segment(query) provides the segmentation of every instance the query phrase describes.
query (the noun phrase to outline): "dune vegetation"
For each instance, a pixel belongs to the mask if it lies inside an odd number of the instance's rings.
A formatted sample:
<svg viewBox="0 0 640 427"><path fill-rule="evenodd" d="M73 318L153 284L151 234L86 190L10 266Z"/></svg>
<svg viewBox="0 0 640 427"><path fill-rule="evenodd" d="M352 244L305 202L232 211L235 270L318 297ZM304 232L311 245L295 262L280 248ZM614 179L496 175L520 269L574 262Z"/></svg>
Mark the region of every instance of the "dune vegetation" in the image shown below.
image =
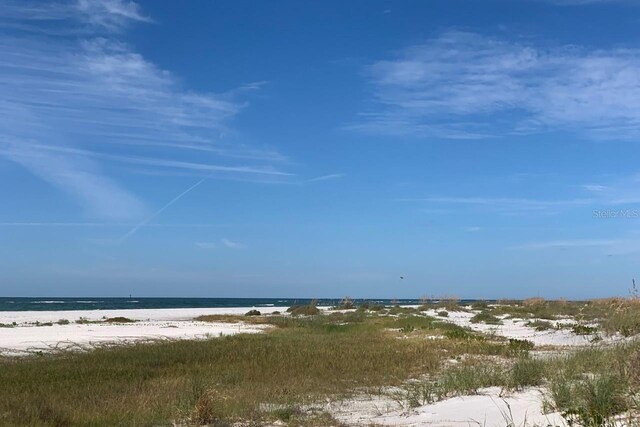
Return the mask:
<svg viewBox="0 0 640 427"><path fill-rule="evenodd" d="M286 425L341 425L317 403L330 399L345 399L358 393L386 394L410 408L465 394L473 394L485 387L498 386L510 391L541 385L549 390L545 403L548 410L560 412L575 425L605 425L612 417L622 414L632 417L637 409L636 397L640 380L640 345L628 340L561 351L536 347L532 342L482 333L449 322L449 317L426 315L425 311L444 312L442 304L426 302L421 308L381 307L355 303L352 309L319 312L315 306L293 307L291 315L201 316L198 321L253 323L271 325L265 333L238 335L190 341L157 341L116 346L100 346L90 351L68 351L0 358L0 426L50 426L263 425L277 421ZM618 299L577 303L540 301L496 304L459 308L475 312L479 322L517 316L531 322L532 328L547 330L554 327L551 320L570 316L578 322L588 322L597 333L629 336L638 333L636 301ZM447 314L459 310L447 303Z"/></svg>

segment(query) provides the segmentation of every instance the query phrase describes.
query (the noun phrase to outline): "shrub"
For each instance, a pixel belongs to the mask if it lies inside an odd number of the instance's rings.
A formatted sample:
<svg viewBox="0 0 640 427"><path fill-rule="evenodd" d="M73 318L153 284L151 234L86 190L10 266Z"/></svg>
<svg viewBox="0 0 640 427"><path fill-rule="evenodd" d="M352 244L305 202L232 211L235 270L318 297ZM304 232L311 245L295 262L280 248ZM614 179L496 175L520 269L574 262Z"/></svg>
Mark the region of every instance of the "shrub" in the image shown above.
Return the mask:
<svg viewBox="0 0 640 427"><path fill-rule="evenodd" d="M284 422L288 422L296 415L298 415L302 412L298 408L287 406L289 407L279 408L272 411L271 414L277 419Z"/></svg>
<svg viewBox="0 0 640 427"><path fill-rule="evenodd" d="M121 316L117 316L117 317L108 318L104 320L104 322L109 323L133 323L137 321L135 320Z"/></svg>
<svg viewBox="0 0 640 427"><path fill-rule="evenodd" d="M255 309L253 309L244 314L246 315L244 316L260 316L261 314L261 312Z"/></svg>
<svg viewBox="0 0 640 427"><path fill-rule="evenodd" d="M482 336L477 334L473 331L469 329L456 325L452 324L448 324L442 323L437 326L445 328L444 336L450 339L459 340L466 340L475 339L482 340L485 338Z"/></svg>
<svg viewBox="0 0 640 427"><path fill-rule="evenodd" d="M53 326L53 323L51 322L44 322L42 323L38 321L36 321L35 324L37 326Z"/></svg>
<svg viewBox="0 0 640 427"><path fill-rule="evenodd" d="M338 309L346 310L347 309L354 309L355 307L353 301L350 297L347 296L343 298L340 304L337 308Z"/></svg>
<svg viewBox="0 0 640 427"><path fill-rule="evenodd" d="M215 390L207 390L201 394L196 403L191 418L192 422L197 425L207 425L217 423L213 425L222 425L222 412L221 408L223 401L222 395Z"/></svg>
<svg viewBox="0 0 640 427"><path fill-rule="evenodd" d="M437 316L442 317L448 317L449 315L450 314L446 311L444 310L437 312Z"/></svg>
<svg viewBox="0 0 640 427"><path fill-rule="evenodd" d="M305 315L309 316L318 314L321 312L313 302L306 305L295 305L288 308L286 312L292 313L290 314L294 316Z"/></svg>
<svg viewBox="0 0 640 427"><path fill-rule="evenodd" d="M65 319L59 319L56 323L59 325L68 325L70 323L69 320Z"/></svg>
<svg viewBox="0 0 640 427"><path fill-rule="evenodd" d="M501 325L502 321L498 318L492 314L487 311L483 311L473 316L470 320L473 323L483 323L493 325Z"/></svg>
<svg viewBox="0 0 640 427"><path fill-rule="evenodd" d="M533 349L534 347L534 343L530 341L526 340L514 339L509 339L509 342L508 347L511 352L527 352Z"/></svg>
<svg viewBox="0 0 640 427"><path fill-rule="evenodd" d="M587 326L586 325L574 324L572 328L573 333L577 335L591 335L596 333L597 329L593 327Z"/></svg>
<svg viewBox="0 0 640 427"><path fill-rule="evenodd" d="M526 326L534 328L537 331L543 331L547 330L554 329L554 327L552 323L548 321L542 320L533 320L535 321L531 321L527 322Z"/></svg>
<svg viewBox="0 0 640 427"><path fill-rule="evenodd" d="M487 302L483 300L478 300L480 301L476 301L471 304L471 308L475 310L484 310L488 308L488 304Z"/></svg>
<svg viewBox="0 0 640 427"><path fill-rule="evenodd" d="M408 334L414 331L415 329L415 327L411 325L405 325L407 326L403 326L400 330L400 332L405 333L403 334Z"/></svg>
<svg viewBox="0 0 640 427"><path fill-rule="evenodd" d="M358 309L363 310L375 311L377 312L385 309L384 305L380 304L376 304L367 302L363 302L365 303L360 304L358 308Z"/></svg>

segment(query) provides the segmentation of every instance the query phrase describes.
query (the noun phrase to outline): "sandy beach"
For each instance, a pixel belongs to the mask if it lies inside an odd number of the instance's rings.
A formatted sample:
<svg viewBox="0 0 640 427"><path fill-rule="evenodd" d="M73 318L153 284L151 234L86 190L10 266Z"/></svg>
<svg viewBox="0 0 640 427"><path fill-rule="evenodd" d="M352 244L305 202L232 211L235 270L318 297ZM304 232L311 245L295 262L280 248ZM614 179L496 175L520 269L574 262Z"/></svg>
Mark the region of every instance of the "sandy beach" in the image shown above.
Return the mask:
<svg viewBox="0 0 640 427"><path fill-rule="evenodd" d="M251 322L245 315L250 310L259 310L262 316L280 313L283 319L292 319L287 311L288 307L255 307L91 310L41 311L0 311L0 348L0 355L16 357L37 353L51 353L64 350L90 350L98 346L157 340L200 340L230 335L263 333L275 324ZM544 401L548 400L550 391L547 386L533 385L517 389L501 387L482 387L467 393L457 393L429 402L420 399L415 403L407 403L410 381L402 387L384 387L373 393L366 391L353 390L351 396L334 399L319 407L312 405L303 410L311 413L320 411L328 414L345 425L426 426L454 426L467 425L500 426L508 425L525 426L567 425L559 412L544 411ZM570 327L576 320L570 316L559 316L554 320L548 321L553 327L546 330L536 330L531 323L542 319L531 318L525 319L499 315L497 325L473 321L474 317L488 309L479 309L469 305L456 310L448 310L446 317L439 308L422 309L418 306L396 307L397 313L391 309L384 317L390 322L418 322L420 318L429 319L469 331L484 339L511 340L531 343L539 357L557 354L570 354L578 349L592 347L596 341L605 347L622 339L621 335L575 334ZM390 334L401 340L421 340L441 342L446 346L448 339L445 335L420 335L419 329L388 329ZM321 318L357 315L354 309L331 309L319 306ZM445 364L454 369L462 362L457 358L445 359ZM218 315L230 316L222 322L215 318L194 320L200 316L213 316Z"/></svg>
<svg viewBox="0 0 640 427"><path fill-rule="evenodd" d="M114 344L145 340L170 339L197 339L242 333L257 333L263 331L267 326L235 323L197 322L194 318L203 315L243 315L255 307L232 307L228 308L135 309L107 310L39 311L8 311L0 312L0 324L9 325L14 327L0 327L0 355L22 355L35 352L89 347L100 344ZM286 311L286 307L258 307L261 313L268 314L277 311ZM126 318L136 321L129 323L108 323L103 320L118 317Z"/></svg>

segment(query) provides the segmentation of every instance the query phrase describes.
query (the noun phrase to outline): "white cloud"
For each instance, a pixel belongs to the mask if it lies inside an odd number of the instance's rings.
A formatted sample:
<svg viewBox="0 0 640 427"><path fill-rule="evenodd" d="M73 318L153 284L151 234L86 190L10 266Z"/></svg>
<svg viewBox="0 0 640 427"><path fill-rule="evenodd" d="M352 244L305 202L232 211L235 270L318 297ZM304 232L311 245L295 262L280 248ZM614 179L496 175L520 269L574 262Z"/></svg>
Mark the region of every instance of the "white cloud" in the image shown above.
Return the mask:
<svg viewBox="0 0 640 427"><path fill-rule="evenodd" d="M78 198L93 216L102 217L119 220L141 215L144 211L144 207L133 194L122 188L111 179L101 174L97 165L89 161L73 161L63 156L50 155L18 144L6 144L3 154L8 158L23 166L42 179L61 188L70 195Z"/></svg>
<svg viewBox="0 0 640 427"><path fill-rule="evenodd" d="M374 95L370 110L363 114L361 120L350 126L361 131L455 138L481 138L493 135L536 133L552 130L559 130L583 133L595 138L631 138L640 135L640 75L636 72L640 67L640 49L590 50L574 46L542 46L529 41L508 41L466 32L452 31L402 51L393 59L377 61L366 69Z"/></svg>
<svg viewBox="0 0 640 427"><path fill-rule="evenodd" d="M123 0L80 0L68 3L24 2L8 1L0 10L0 156L24 166L30 172L69 194L93 216L109 218L140 218L144 213L144 203L125 186L126 178L113 179L106 162L119 162L159 174L178 169L192 173L236 179L258 175L270 180L282 179L287 176L271 164L287 160L270 148L258 149L234 142L234 132L228 124L247 104L245 97L251 91L258 90L262 83L250 83L223 93L200 93L188 89L171 73L156 66L123 41L126 28L131 24L150 21L135 2Z"/></svg>
<svg viewBox="0 0 640 427"><path fill-rule="evenodd" d="M315 177L308 180L307 182L314 182L331 180L343 178L346 175L343 173L336 173L332 174L329 174Z"/></svg>
<svg viewBox="0 0 640 427"><path fill-rule="evenodd" d="M221 241L224 246L228 248L235 249L242 249L246 246L240 243L226 238L222 238Z"/></svg>
<svg viewBox="0 0 640 427"><path fill-rule="evenodd" d="M122 0L83 0L51 2L42 2L26 0L5 0L0 15L0 23L7 25L11 23L23 30L29 30L39 32L47 32L37 26L44 22L50 25L58 25L63 33L104 31L111 32L121 31L133 22L152 22L150 18L143 15L138 4L132 1ZM70 21L75 25L69 26Z"/></svg>

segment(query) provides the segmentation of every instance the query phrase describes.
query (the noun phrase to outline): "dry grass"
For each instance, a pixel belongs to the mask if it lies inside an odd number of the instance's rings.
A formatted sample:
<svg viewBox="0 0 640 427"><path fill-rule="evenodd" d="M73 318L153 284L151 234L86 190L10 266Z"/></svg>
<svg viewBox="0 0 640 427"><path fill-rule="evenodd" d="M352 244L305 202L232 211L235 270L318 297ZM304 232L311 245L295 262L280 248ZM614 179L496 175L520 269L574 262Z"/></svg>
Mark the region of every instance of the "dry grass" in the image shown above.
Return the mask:
<svg viewBox="0 0 640 427"><path fill-rule="evenodd" d="M346 393L356 387L368 387L402 383L407 378L435 371L441 359L437 345L427 340L399 340L379 327L365 323L342 324L312 320L292 319L293 323L266 334L232 336L202 341L188 341L139 344L109 349L105 348L86 353L65 354L23 359L2 359L0 365L0 424L4 426L131 425L164 425L176 419L191 420L194 424L206 420L267 419L274 415L262 412L259 405L265 402L293 406L311 402L323 396Z"/></svg>
<svg viewBox="0 0 640 427"><path fill-rule="evenodd" d="M633 407L632 395L640 388L640 345L633 345L581 350L569 356L542 361L529 357L531 342L498 340L423 314L419 310L395 307L377 311L362 310L315 315L287 316L200 316L199 321L244 323L273 325L263 334L221 337L203 341L177 341L137 344L82 353L64 353L18 359L0 358L0 426L152 426L169 425L173 422L226 426L238 421L258 426L278 419L290 426L338 424L327 414L309 414L299 409L328 397L345 396L357 390L406 385L409 379L430 378L429 382L415 383L406 395L413 402L474 391L489 384L515 388L546 383L553 391L553 407L584 419L603 420L596 415L601 412L608 416ZM491 316L510 313L533 318L538 315L558 316L572 313L583 318L598 319L606 330L636 332L638 302L632 298L577 302L536 300L512 306L487 306L485 313ZM447 369L445 361L453 359L463 361L456 367ZM434 335L446 337L436 340L426 338ZM388 309L393 315L379 315Z"/></svg>

